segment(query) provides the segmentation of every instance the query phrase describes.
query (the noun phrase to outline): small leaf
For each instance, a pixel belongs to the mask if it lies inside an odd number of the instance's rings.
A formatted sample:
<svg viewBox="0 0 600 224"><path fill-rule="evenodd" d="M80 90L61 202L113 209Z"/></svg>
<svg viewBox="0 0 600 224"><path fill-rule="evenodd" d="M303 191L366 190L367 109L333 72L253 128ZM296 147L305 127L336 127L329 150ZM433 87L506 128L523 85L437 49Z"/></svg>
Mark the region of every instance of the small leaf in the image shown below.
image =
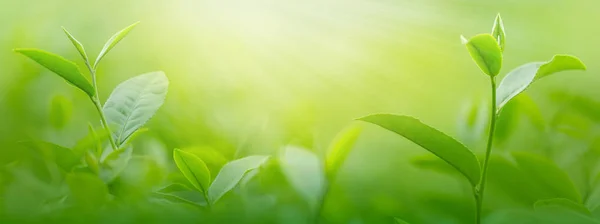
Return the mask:
<svg viewBox="0 0 600 224"><path fill-rule="evenodd" d="M94 68L96 68L101 59L129 33L139 22L137 22L133 24L118 32L111 37L106 43L97 58L94 64Z"/></svg>
<svg viewBox="0 0 600 224"><path fill-rule="evenodd" d="M496 39L499 46L502 51L504 51L505 47L505 31L503 22L501 17L499 13L496 17L493 28L491 33L494 38Z"/></svg>
<svg viewBox="0 0 600 224"><path fill-rule="evenodd" d="M100 176L105 182L109 183L113 181L127 166L132 156L133 150L132 146L122 149L110 152L102 161L100 169Z"/></svg>
<svg viewBox="0 0 600 224"><path fill-rule="evenodd" d="M71 117L73 107L71 102L65 97L61 95L57 95L52 99L50 107L50 122L52 126L58 129L63 128L67 124Z"/></svg>
<svg viewBox="0 0 600 224"><path fill-rule="evenodd" d="M236 160L235 160L224 165L215 179L208 189L208 196L211 203L212 204L216 203L220 198L235 187L249 171L257 168L263 164L268 158L268 156L251 156Z"/></svg>
<svg viewBox="0 0 600 224"><path fill-rule="evenodd" d="M112 93L105 104L103 109L108 123L116 129L112 129L117 146L122 146L133 133L140 128L153 116L163 103L168 90L169 81L163 72L151 72L131 78L118 85Z"/></svg>
<svg viewBox="0 0 600 224"><path fill-rule="evenodd" d="M510 100L523 91L536 80L547 76L557 72L569 70L585 70L586 68L584 64L576 57L567 55L555 55L551 61L547 62L536 62L528 63L517 68L508 73L501 82L497 90L497 97L496 97L498 112Z"/></svg>
<svg viewBox="0 0 600 224"><path fill-rule="evenodd" d="M56 74L60 76L68 82L72 84L82 90L91 97L95 95L95 91L93 87L85 77L81 73L79 69L75 63L55 54L41 50L37 49L15 49L14 51L22 54L35 61L39 64L45 67Z"/></svg>
<svg viewBox="0 0 600 224"><path fill-rule="evenodd" d="M65 33L82 57L87 64L88 62L88 57L82 44L73 36L63 27L64 28L62 28Z"/></svg>
<svg viewBox="0 0 600 224"><path fill-rule="evenodd" d="M279 160L282 171L293 188L306 200L311 208L316 208L318 202L322 196L325 185L325 176L321 160L313 153L305 149L294 146L288 146L282 149Z"/></svg>
<svg viewBox="0 0 600 224"><path fill-rule="evenodd" d="M482 71L486 74L492 77L498 75L502 66L502 51L497 43L495 38L489 34L480 34L471 38L466 44L466 46L472 58Z"/></svg>
<svg viewBox="0 0 600 224"><path fill-rule="evenodd" d="M205 163L198 157L188 152L183 151L179 149L174 149L173 156L176 164L179 169L193 186L197 189L202 192L206 192L210 184L211 177L210 172L207 167Z"/></svg>
<svg viewBox="0 0 600 224"><path fill-rule="evenodd" d="M331 178L335 176L350 152L362 130L359 126L351 126L340 133L336 136L328 150L328 153L326 159L326 172L328 177Z"/></svg>
<svg viewBox="0 0 600 224"><path fill-rule="evenodd" d="M552 199L541 200L537 201L534 205L534 208L537 210L544 209L549 207L562 208L574 211L575 212L588 216L592 215L590 211L583 205L579 203L577 203L571 200L563 198L554 198Z"/></svg>
<svg viewBox="0 0 600 224"><path fill-rule="evenodd" d="M407 116L387 114L377 114L358 119L375 124L400 135L408 139L434 154L451 165L465 176L474 187L478 184L480 179L480 168L478 160L472 152L461 143L449 136L423 123L417 119Z"/></svg>

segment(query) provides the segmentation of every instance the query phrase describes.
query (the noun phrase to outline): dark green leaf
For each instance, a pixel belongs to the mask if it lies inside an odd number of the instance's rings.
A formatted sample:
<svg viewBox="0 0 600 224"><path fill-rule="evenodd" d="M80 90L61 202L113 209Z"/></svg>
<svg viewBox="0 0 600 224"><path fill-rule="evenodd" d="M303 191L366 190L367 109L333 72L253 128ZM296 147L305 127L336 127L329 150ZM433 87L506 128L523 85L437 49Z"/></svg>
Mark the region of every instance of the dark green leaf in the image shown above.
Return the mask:
<svg viewBox="0 0 600 224"><path fill-rule="evenodd" d="M563 198L552 198L554 199L549 199L541 200L537 201L534 205L535 210L547 209L550 207L566 209L571 210L577 213L579 213L583 215L590 216L592 215L590 211L583 205L579 203L577 203L571 200Z"/></svg>
<svg viewBox="0 0 600 224"><path fill-rule="evenodd" d="M456 140L440 131L433 128L412 117L388 114L377 114L358 119L375 124L394 132L408 139L434 154L451 165L464 175L474 187L478 184L480 179L480 168L478 160L472 152L462 144Z"/></svg>
<svg viewBox="0 0 600 224"><path fill-rule="evenodd" d="M489 34L480 34L471 38L466 44L466 46L472 58L482 71L486 74L492 77L498 75L502 66L502 51L499 46L495 38Z"/></svg>
<svg viewBox="0 0 600 224"><path fill-rule="evenodd" d="M210 172L207 167L205 163L198 157L193 154L179 149L174 149L173 156L176 164L179 169L193 186L198 190L205 193L208 189L210 184L211 178Z"/></svg>
<svg viewBox="0 0 600 224"><path fill-rule="evenodd" d="M136 22L113 35L106 43L101 51L98 56L94 64L94 68L96 68L101 59L129 33L139 22Z"/></svg>
<svg viewBox="0 0 600 224"><path fill-rule="evenodd" d="M95 95L95 91L93 87L85 77L81 73L79 69L75 63L55 54L41 50L37 49L15 49L15 51L24 55L40 64L56 74L60 76L70 83L82 90L91 97Z"/></svg>

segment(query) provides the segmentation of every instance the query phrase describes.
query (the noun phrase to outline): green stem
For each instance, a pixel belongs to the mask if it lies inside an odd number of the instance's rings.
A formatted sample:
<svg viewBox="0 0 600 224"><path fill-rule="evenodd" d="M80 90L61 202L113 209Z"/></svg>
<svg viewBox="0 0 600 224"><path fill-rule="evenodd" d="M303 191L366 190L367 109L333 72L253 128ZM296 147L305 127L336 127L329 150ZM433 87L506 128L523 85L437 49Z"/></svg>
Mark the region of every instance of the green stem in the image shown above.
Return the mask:
<svg viewBox="0 0 600 224"><path fill-rule="evenodd" d="M115 151L119 150L118 149L111 131L110 130L109 126L106 120L106 118L102 109L102 106L100 102L99 96L96 79L96 70L91 66L87 60L85 61L86 65L91 75L92 79L92 84L95 91L95 95L90 97L90 98L99 114L100 118L101 118L101 122L104 128L108 133L108 138L112 148Z"/></svg>
<svg viewBox="0 0 600 224"><path fill-rule="evenodd" d="M323 191L322 195L321 195L320 199L316 208L316 212L314 220L314 223L317 224L319 223L326 201L327 197L328 194L330 189L329 180L325 180Z"/></svg>
<svg viewBox="0 0 600 224"><path fill-rule="evenodd" d="M204 190L203 193L203 195L205 199L207 206L208 211L212 210L211 209L211 205L212 206L209 199L208 194L206 190Z"/></svg>
<svg viewBox="0 0 600 224"><path fill-rule="evenodd" d="M483 164L483 168L481 176L481 180L479 184L474 193L476 201L476 223L479 224L481 223L483 198L484 194L490 157L492 149L496 122L497 118L496 95L496 88L495 77L490 77L492 93L491 96L492 99L490 124L485 157Z"/></svg>

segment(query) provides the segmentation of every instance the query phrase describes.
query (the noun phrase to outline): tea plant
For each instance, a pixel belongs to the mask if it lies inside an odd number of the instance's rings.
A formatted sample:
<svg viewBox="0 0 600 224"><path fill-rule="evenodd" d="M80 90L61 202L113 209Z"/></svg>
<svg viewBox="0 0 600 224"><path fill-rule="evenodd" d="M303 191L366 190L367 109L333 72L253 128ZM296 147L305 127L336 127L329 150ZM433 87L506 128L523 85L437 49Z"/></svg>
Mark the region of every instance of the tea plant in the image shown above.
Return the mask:
<svg viewBox="0 0 600 224"><path fill-rule="evenodd" d="M207 166L203 160L195 154L179 149L175 149L173 153L173 157L178 168L193 187L192 189L184 185L176 183L171 184L155 193L157 195L172 201L185 203L200 207L209 209L222 197L228 192L235 188L244 178L251 178L250 172L257 169L269 159L269 156L250 156L229 162L223 166L213 181L211 174ZM199 201L197 195L202 195Z"/></svg>
<svg viewBox="0 0 600 224"><path fill-rule="evenodd" d="M61 77L66 81L76 87L87 95L97 111L102 125L102 132L98 132L90 125L89 130L90 134L72 149L67 148L50 143L31 143L37 146L44 145L48 153L55 155L55 161L67 172L72 172L67 179L69 185L95 182L94 180L77 174L87 170L97 175L106 183L110 183L126 165L131 155L132 149L128 144L136 133L142 130L143 125L154 115L164 102L168 89L169 81L163 72L159 71L144 74L128 79L117 86L103 105L99 96L99 90L97 84L97 68L101 61L138 23L135 23L113 35L106 43L93 63L88 56L82 44L63 27L64 32L75 47L84 61L91 78L91 83L83 74L75 63L55 54L43 50L27 48L13 50L31 59ZM108 147L104 148L104 139L108 139ZM77 195L77 190L73 187L72 193ZM80 163L84 160L86 165ZM81 195L83 199L86 195Z"/></svg>
<svg viewBox="0 0 600 224"><path fill-rule="evenodd" d="M352 148L356 142L362 130L359 126L350 126L339 133L331 143L327 149L325 158L321 158L307 149L295 146L287 146L281 149L279 158L281 169L288 181L292 186L307 202L314 215L313 223L320 223L323 219L323 211L326 204L329 192L331 188L331 184L335 179L343 163L347 158Z"/></svg>
<svg viewBox="0 0 600 224"><path fill-rule="evenodd" d="M555 55L550 61L528 63L518 67L508 73L498 85L496 78L501 70L506 37L503 22L499 14L495 20L491 34L480 34L468 39L461 36L462 41L466 46L471 57L484 74L488 76L490 81L490 95L491 107L489 121L489 127L485 155L481 164L473 152L460 142L440 131L423 123L417 119L409 116L388 114L377 114L364 117L359 119L382 127L404 137L429 151L450 165L464 176L470 184L476 208L475 223L481 223L485 189L497 124L498 117L505 105L529 87L532 83L557 72L569 70L586 70L585 66L578 58L568 55ZM580 201L577 191L573 194L564 196L572 200L560 199L553 199L537 203L535 207L541 207L548 204L556 204L567 207L581 207L572 205ZM512 154L519 164L539 164L546 164L544 159L525 154ZM565 180L569 180L567 175Z"/></svg>

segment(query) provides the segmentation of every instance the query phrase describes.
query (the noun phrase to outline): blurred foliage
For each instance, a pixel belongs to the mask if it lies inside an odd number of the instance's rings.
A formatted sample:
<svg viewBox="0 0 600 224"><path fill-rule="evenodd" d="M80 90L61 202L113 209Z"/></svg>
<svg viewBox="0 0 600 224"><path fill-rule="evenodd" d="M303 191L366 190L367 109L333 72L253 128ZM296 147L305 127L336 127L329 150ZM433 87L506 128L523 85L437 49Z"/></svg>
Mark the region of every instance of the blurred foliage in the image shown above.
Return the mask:
<svg viewBox="0 0 600 224"><path fill-rule="evenodd" d="M600 60L600 51L594 51L593 40L600 31L592 28L600 18L598 0L552 0L501 1L481 0L388 0L276 1L204 0L140 1L0 0L0 223L314 223L314 210L288 178L279 160L270 160L240 186L223 196L210 212L159 193L174 182L184 189L193 187L173 163L173 148L180 148L201 157L214 177L227 162L252 155L270 155L277 159L285 145L293 145L310 150L322 158L337 133L361 115L384 112L412 115L462 141L478 156L484 152L489 105L487 80L473 64L458 37L488 30L497 12L502 13L507 35L504 68L513 68L527 61L545 61L555 53L575 54L588 64L588 72L575 71L541 80L505 107L501 116L490 170L489 187L484 205L484 223L568 223L597 223L600 218L600 167L600 94L598 70L594 62ZM364 128L331 185L322 211L323 223L394 223L396 217L408 223L473 223L474 207L468 182L453 178L448 166L407 140L370 125L357 124ZM136 21L142 22L105 58L98 71L99 98L105 102L113 88L128 78L154 70L163 70L171 81L165 104L131 143L128 162L117 167L95 167L93 162L103 156L88 153L98 147L94 141L108 137L86 95L33 62L10 51L15 48L36 47L59 54L85 67L61 29L62 25L81 41L90 55L97 55L112 33ZM554 206L533 207L536 201L560 196L584 204L590 214ZM499 77L510 71L503 69Z"/></svg>

